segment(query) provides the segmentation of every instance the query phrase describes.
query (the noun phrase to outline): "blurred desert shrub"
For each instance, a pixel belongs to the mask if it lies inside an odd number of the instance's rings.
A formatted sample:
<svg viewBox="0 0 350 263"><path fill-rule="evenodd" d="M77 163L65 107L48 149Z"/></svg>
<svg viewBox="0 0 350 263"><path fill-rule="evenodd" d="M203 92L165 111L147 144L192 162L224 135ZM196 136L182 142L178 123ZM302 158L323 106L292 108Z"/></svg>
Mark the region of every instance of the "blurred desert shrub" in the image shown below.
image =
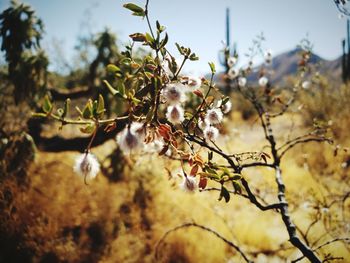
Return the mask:
<svg viewBox="0 0 350 263"><path fill-rule="evenodd" d="M206 225L233 239L227 227L212 210L211 205L226 207L226 204L218 204L215 197L208 203L208 195L199 193L192 195L187 194L180 190L176 178L169 179L164 173L164 167L173 168L172 162L159 162L156 157L139 161L137 171L131 168L126 179L113 183L101 174L90 186L84 186L82 179L73 173L72 166L77 153L70 152L58 153L43 153L39 152L35 162L27 169L28 185L18 184L12 177L5 178L0 186L0 202L2 213L0 213L0 262L154 262L154 248L161 237L168 229L185 222L195 221ZM197 262L206 258L208 262L219 262L235 255L233 251L209 233L204 233L195 229L188 229L171 234L164 244L160 248L161 262ZM106 145L96 150L104 153ZM159 171L154 169L156 161ZM202 242L204 235L207 241Z"/></svg>
<svg viewBox="0 0 350 263"><path fill-rule="evenodd" d="M320 76L307 91L306 89L300 98L300 102L303 106L302 111L305 123L309 126L315 122L319 121L323 122L330 127L331 130L335 139L342 141L347 140L348 136L348 129L350 122L349 115L350 117L350 84L334 85Z"/></svg>

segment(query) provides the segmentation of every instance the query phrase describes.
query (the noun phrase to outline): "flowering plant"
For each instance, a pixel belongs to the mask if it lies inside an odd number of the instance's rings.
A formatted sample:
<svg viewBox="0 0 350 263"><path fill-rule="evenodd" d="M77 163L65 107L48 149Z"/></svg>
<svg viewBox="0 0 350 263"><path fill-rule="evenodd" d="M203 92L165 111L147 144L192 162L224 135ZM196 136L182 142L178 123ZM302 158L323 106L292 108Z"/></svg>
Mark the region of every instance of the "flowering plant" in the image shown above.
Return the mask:
<svg viewBox="0 0 350 263"><path fill-rule="evenodd" d="M285 195L285 187L280 166L282 160L286 153L297 145L308 142L333 142L327 135L327 128L321 125L315 126L311 132L279 143L274 134L271 123L276 118L284 114L295 100L296 94L303 88L307 88L304 75L310 55L310 49L306 46L301 53L300 68L298 81L288 94L289 98L287 102L281 99L282 92L277 90L272 93L272 84L269 80L268 66L272 63L271 51L261 52L264 56L266 67L260 70L258 81L253 83L247 80L248 75L253 71L251 62L247 67L237 68L237 56L226 56L227 64L230 68L226 77L231 88L242 95L249 102L256 112L268 147L268 151L254 151L239 153L226 153L221 146L220 136L223 132L224 120L234 104L229 96L223 95L213 80L216 70L214 63L209 63L211 73L209 79L186 75L182 71L184 64L198 59L197 55L189 48L176 43L177 50L183 59L179 64L168 49L168 36L163 25L157 21L155 28L149 22L148 0L144 8L131 3L123 6L134 13L133 15L145 18L150 32L130 34L132 44L127 46L119 65L107 65L108 74L114 77L113 82L104 80L104 84L111 94L123 103L124 115L106 119L104 115L106 111L104 100L101 94L97 100L88 100L83 109L76 108L80 116L77 120L68 118L70 110L70 99L66 100L64 107L56 109L48 96L44 99L42 107L43 112L35 113L34 116L54 119L64 125L72 124L81 125L81 132L91 134L91 140L84 153L77 158L74 170L87 181L93 180L99 170L99 164L90 150L97 131L103 129L107 133L115 129L119 130L116 140L119 147L126 156L147 152L157 152L159 156L178 160L182 170L180 174L183 180L180 186L188 192L201 191L219 191L219 200L230 201L231 194L235 194L247 199L258 208L264 211L273 210L279 213L289 235L289 241L307 258L313 262L321 262L316 251L300 238L289 212L289 205ZM253 167L261 167L275 170L276 185L278 189L275 203L263 204L252 190L242 172ZM134 43L140 43L150 49L153 53L142 58L133 57ZM237 246L231 245L248 261L247 257ZM219 187L208 187L208 181Z"/></svg>

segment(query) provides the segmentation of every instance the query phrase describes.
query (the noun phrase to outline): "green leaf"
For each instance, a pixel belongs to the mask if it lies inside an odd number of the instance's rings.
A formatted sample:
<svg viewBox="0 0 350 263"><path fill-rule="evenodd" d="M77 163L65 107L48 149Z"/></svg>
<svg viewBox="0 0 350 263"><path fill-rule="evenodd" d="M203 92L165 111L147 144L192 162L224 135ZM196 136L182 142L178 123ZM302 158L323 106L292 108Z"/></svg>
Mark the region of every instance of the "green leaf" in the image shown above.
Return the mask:
<svg viewBox="0 0 350 263"><path fill-rule="evenodd" d="M144 9L135 4L131 3L128 3L123 5L124 8L128 9L134 13L131 15L140 16L145 16L145 12Z"/></svg>
<svg viewBox="0 0 350 263"><path fill-rule="evenodd" d="M237 174L233 175L234 176L230 179L237 181L235 180L239 180L243 177L241 175Z"/></svg>
<svg viewBox="0 0 350 263"><path fill-rule="evenodd" d="M208 167L205 167L205 170L210 173L212 174L216 174L217 176L217 171Z"/></svg>
<svg viewBox="0 0 350 263"><path fill-rule="evenodd" d="M160 47L159 46L160 50L162 48L167 44L168 40L168 35L166 32L165 37L162 41L161 40Z"/></svg>
<svg viewBox="0 0 350 263"><path fill-rule="evenodd" d="M134 97L132 97L132 102L136 105L138 105L141 101L138 99Z"/></svg>
<svg viewBox="0 0 350 263"><path fill-rule="evenodd" d="M107 72L111 74L115 74L121 72L120 68L113 64L108 64L107 67Z"/></svg>
<svg viewBox="0 0 350 263"><path fill-rule="evenodd" d="M52 107L53 107L51 102L47 94L44 99L43 105L42 108L45 113L50 113L52 109Z"/></svg>
<svg viewBox="0 0 350 263"><path fill-rule="evenodd" d="M62 118L65 118L67 115L69 111L70 105L70 100L71 99L67 98L64 104L64 110L62 116Z"/></svg>
<svg viewBox="0 0 350 263"><path fill-rule="evenodd" d="M213 158L213 152L208 152L208 159L210 162Z"/></svg>
<svg viewBox="0 0 350 263"><path fill-rule="evenodd" d="M119 91L115 89L111 86L107 80L103 80L103 82L107 87L113 96L119 93Z"/></svg>
<svg viewBox="0 0 350 263"><path fill-rule="evenodd" d="M199 60L199 57L195 55L197 54L193 53L189 56L189 58L191 61L195 61Z"/></svg>
<svg viewBox="0 0 350 263"><path fill-rule="evenodd" d="M82 117L86 119L90 119L93 115L92 101L90 99L86 104L82 112Z"/></svg>
<svg viewBox="0 0 350 263"><path fill-rule="evenodd" d="M235 191L235 193L241 193L241 185L236 181L232 181L233 187Z"/></svg>
<svg viewBox="0 0 350 263"><path fill-rule="evenodd" d="M64 112L63 108L58 108L57 110L57 114L62 118Z"/></svg>
<svg viewBox="0 0 350 263"><path fill-rule="evenodd" d="M142 42L146 41L146 38L144 34L140 33L135 33L128 36L134 41L137 42Z"/></svg>
<svg viewBox="0 0 350 263"><path fill-rule="evenodd" d="M97 109L97 113L98 115L102 115L106 109L105 108L104 99L102 95L100 93L99 96Z"/></svg>
<svg viewBox="0 0 350 263"><path fill-rule="evenodd" d="M184 52L182 47L179 47L181 46L177 43L175 43L176 46L178 50L181 55L184 55Z"/></svg>
<svg viewBox="0 0 350 263"><path fill-rule="evenodd" d="M77 106L75 108L82 117L82 112L80 108Z"/></svg>
<svg viewBox="0 0 350 263"><path fill-rule="evenodd" d="M219 200L218 198L219 201L223 199L221 198L224 198L226 203L229 202L230 198L230 194L226 188L222 185L220 193Z"/></svg>
<svg viewBox="0 0 350 263"><path fill-rule="evenodd" d="M208 62L209 65L211 70L211 73L214 74L216 73L215 64L212 62Z"/></svg>
<svg viewBox="0 0 350 263"><path fill-rule="evenodd" d="M118 88L118 92L117 96L122 97L120 98L125 98L125 99L127 98L125 90L125 86L123 82L119 82L118 85L117 90Z"/></svg>
<svg viewBox="0 0 350 263"><path fill-rule="evenodd" d="M84 127L81 127L80 130L81 132L86 134L90 134L94 131L95 127L95 125L91 123L92 124L88 124Z"/></svg>
<svg viewBox="0 0 350 263"><path fill-rule="evenodd" d="M34 118L45 118L48 116L46 114L42 113L33 113L30 115Z"/></svg>

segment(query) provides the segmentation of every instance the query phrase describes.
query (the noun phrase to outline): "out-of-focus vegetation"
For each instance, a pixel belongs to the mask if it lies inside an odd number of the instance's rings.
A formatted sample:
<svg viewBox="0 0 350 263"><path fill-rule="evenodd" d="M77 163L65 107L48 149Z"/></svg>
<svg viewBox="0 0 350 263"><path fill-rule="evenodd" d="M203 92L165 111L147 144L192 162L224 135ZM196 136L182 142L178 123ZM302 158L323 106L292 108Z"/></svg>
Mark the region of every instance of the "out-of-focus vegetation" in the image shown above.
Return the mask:
<svg viewBox="0 0 350 263"><path fill-rule="evenodd" d="M1 70L0 129L0 262L155 262L155 250L158 249L160 262L243 262L241 255L212 234L195 228L182 229L171 233L163 243L158 243L166 231L186 222L194 222L209 227L240 246L255 262L277 262L298 258L301 254L288 243L288 235L278 213L273 210L262 212L238 195L232 195L230 203L217 202L217 192L206 191L189 194L178 189L182 179L177 174L178 160L160 159L157 153L145 156L124 157L113 141L115 134L96 142L94 150L102 166L102 171L94 181L85 186L82 179L74 174L72 167L78 152L83 150L89 140L86 136L81 136L77 128L40 122L30 118L30 110L36 111L46 92L61 105L70 96L73 106L81 106L87 98L98 98L98 93L103 95L109 115L114 116L124 111L101 84L101 79L108 79L114 86L120 83L106 74L105 67L111 63L121 67L120 61L123 57L116 43L116 36L108 30L97 34L90 43L96 50L96 57L88 63L88 67L74 68L66 75L47 71L47 60L43 52L37 49L42 32L42 24L28 6L13 4L12 8L2 14L1 21L21 10L27 13L29 22L20 35L25 36L15 48L17 56L7 58L8 65ZM286 139L303 134L313 125L325 127L334 139L334 145L313 144L301 145L289 151L282 165L291 213L302 239L314 247L337 238L349 238L350 224L350 183L349 178L350 154L347 148L350 142L347 130L349 126L350 84L334 86L321 76L307 89L301 91L294 106L272 125L277 139ZM218 142L226 152L243 152L257 149L265 151L266 147L257 115L250 104L238 93L234 92L229 95L234 109L221 128L222 136ZM257 166L243 174L253 190L264 202L273 202L277 192L273 172ZM337 262L348 262L350 258L350 245L342 240L319 248L318 252L326 259L337 258ZM280 101L268 102L278 104L291 94L292 89L286 89L280 92ZM4 51L16 41L2 37ZM18 22L1 25L1 34L6 36L6 27L11 28ZM148 53L137 49L137 55L141 60ZM209 183L209 187L215 187L214 183ZM35 35L23 33L30 31Z"/></svg>

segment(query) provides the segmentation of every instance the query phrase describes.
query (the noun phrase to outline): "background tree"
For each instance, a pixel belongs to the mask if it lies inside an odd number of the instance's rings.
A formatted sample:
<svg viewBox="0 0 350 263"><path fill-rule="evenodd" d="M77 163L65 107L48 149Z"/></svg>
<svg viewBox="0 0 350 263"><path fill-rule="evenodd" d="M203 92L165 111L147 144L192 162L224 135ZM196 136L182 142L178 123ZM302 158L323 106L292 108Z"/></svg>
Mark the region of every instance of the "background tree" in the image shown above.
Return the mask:
<svg viewBox="0 0 350 263"><path fill-rule="evenodd" d="M46 83L48 60L44 52L39 50L40 46L40 42L43 32L43 24L41 20L37 18L34 11L30 6L23 4L19 4L17 1L13 0L10 7L4 11L0 16L0 22L1 28L0 33L2 41L1 50L5 52L5 58L8 63L8 75L10 80L14 85L15 89L14 96L16 102L35 95L39 97L45 87Z"/></svg>

